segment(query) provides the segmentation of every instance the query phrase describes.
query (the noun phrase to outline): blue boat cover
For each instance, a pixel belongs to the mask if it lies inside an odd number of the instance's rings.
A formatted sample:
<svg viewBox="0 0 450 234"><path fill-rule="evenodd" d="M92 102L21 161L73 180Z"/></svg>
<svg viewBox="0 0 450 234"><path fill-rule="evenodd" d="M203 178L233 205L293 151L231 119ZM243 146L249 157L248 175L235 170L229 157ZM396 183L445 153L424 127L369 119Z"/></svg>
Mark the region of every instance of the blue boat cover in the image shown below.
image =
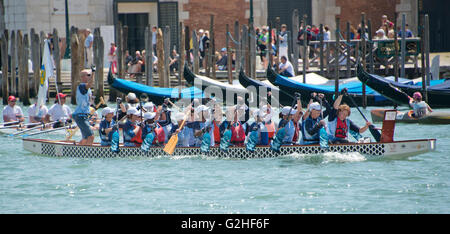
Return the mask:
<svg viewBox="0 0 450 234"><path fill-rule="evenodd" d="M166 98L178 98L179 90L178 88L169 88L153 87L127 80L115 78L112 86L117 89L128 90L128 92L140 93L144 93L149 94L155 96ZM181 90L181 98L193 99L196 98L203 98L204 96L202 90L199 89L193 86L194 87L185 88Z"/></svg>

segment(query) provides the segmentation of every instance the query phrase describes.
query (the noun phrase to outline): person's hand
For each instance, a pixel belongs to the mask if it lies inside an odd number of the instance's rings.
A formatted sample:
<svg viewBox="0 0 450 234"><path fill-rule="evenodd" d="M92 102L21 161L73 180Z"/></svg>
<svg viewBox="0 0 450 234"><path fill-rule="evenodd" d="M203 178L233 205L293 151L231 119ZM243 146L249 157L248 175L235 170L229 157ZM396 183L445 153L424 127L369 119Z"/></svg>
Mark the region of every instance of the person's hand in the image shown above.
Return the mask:
<svg viewBox="0 0 450 234"><path fill-rule="evenodd" d="M301 99L301 94L297 92L295 94L296 99L299 100Z"/></svg>
<svg viewBox="0 0 450 234"><path fill-rule="evenodd" d="M366 127L368 127L373 124L369 121L366 122Z"/></svg>
<svg viewBox="0 0 450 234"><path fill-rule="evenodd" d="M319 93L318 96L318 98L323 100L325 96L323 93Z"/></svg>
<svg viewBox="0 0 450 234"><path fill-rule="evenodd" d="M347 95L348 93L348 89L347 88L343 88L340 92L340 95Z"/></svg>
<svg viewBox="0 0 450 234"><path fill-rule="evenodd" d="M318 123L324 127L326 126L326 124L325 120L322 120Z"/></svg>

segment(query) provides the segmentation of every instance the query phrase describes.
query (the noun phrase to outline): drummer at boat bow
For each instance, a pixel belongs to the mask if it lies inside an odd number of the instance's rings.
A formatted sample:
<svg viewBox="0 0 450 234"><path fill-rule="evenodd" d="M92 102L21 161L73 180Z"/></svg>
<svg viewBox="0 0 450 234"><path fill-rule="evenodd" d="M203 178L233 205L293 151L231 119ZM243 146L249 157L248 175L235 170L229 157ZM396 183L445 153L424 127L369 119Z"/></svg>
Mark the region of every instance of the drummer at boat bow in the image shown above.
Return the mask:
<svg viewBox="0 0 450 234"><path fill-rule="evenodd" d="M65 104L66 100L66 95L62 93L58 93L56 97L55 102L50 108L47 113L45 117L45 122L58 121L52 125L53 128L63 127L66 123L66 122L70 123L72 122L71 115L72 111L71 111L70 107Z"/></svg>
<svg viewBox="0 0 450 234"><path fill-rule="evenodd" d="M360 134L366 131L372 123L368 121L366 122L365 126L360 128L349 119L347 118L351 115L351 110L349 106L345 104L341 104L343 96L347 94L347 89L343 89L338 97L335 101L333 107L330 113L328 120L329 121L328 126L329 131L328 136L329 142L334 144L345 143L349 143L348 136L348 132L357 140L362 137Z"/></svg>
<svg viewBox="0 0 450 234"><path fill-rule="evenodd" d="M92 145L94 139L94 135L90 127L89 119L90 109L90 105L92 93L91 88L93 84L93 71L95 71L95 67L92 67L91 70L87 69L81 71L81 82L78 86L76 92L76 100L77 106L73 114L73 117L82 134L82 138L79 144L82 145Z"/></svg>
<svg viewBox="0 0 450 234"><path fill-rule="evenodd" d="M412 98L408 96L410 100L409 103L414 112L412 115L412 117L419 118L424 116L428 114L429 113L434 112L426 102L422 100L422 96L420 92L415 92Z"/></svg>
<svg viewBox="0 0 450 234"><path fill-rule="evenodd" d="M17 99L13 96L9 96L8 99L8 105L5 106L3 110L3 121L6 122L18 121L23 122L24 120L22 109L18 106L16 104Z"/></svg>

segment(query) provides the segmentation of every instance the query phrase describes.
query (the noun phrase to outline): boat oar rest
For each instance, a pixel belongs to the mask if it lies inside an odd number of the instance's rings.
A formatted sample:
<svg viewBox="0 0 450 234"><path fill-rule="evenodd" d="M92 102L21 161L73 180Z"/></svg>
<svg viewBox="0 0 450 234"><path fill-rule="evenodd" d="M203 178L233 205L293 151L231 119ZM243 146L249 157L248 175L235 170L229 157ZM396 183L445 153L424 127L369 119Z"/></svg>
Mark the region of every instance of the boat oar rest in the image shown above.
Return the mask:
<svg viewBox="0 0 450 234"><path fill-rule="evenodd" d="M394 142L394 138L393 140L394 135L395 125L397 113L397 110L386 110L384 114L383 124L382 125L382 129L381 142L383 143L387 143Z"/></svg>

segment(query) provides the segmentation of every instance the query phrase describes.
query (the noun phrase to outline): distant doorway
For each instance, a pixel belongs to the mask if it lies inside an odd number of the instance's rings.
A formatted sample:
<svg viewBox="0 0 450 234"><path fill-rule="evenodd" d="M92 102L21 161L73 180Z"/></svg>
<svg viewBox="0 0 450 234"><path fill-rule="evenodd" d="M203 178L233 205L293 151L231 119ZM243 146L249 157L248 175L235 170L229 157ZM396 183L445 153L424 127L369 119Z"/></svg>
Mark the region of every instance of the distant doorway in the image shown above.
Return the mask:
<svg viewBox="0 0 450 234"><path fill-rule="evenodd" d="M149 13L119 13L118 17L123 26L128 26L128 30L127 47L131 56L135 57L135 51L138 50L141 52L145 49L145 42L144 38L146 26L149 24Z"/></svg>

